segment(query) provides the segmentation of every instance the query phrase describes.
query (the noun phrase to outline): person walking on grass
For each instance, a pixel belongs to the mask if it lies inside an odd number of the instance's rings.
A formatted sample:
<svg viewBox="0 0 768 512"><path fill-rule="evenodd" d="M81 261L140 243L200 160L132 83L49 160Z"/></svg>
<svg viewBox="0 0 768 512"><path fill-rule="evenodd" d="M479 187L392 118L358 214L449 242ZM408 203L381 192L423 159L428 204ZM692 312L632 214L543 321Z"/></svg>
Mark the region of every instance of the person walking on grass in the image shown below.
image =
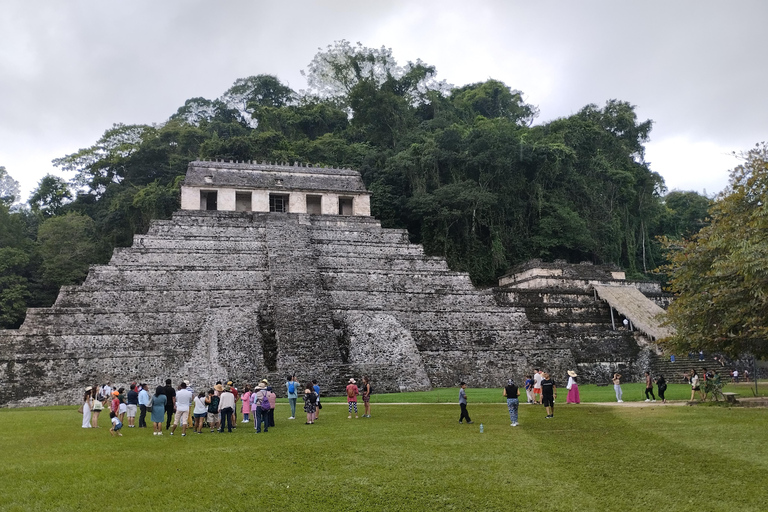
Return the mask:
<svg viewBox="0 0 768 512"><path fill-rule="evenodd" d="M153 424L153 435L163 435L162 428L164 417L166 411L167 397L165 393L165 388L162 386L157 386L155 394L152 398L151 420Z"/></svg>
<svg viewBox="0 0 768 512"><path fill-rule="evenodd" d="M507 398L507 403L510 416L511 426L514 427L518 426L518 415L519 397L520 393L519 389L511 377L503 391L503 396Z"/></svg>
<svg viewBox="0 0 768 512"><path fill-rule="evenodd" d="M203 425L207 416L206 393L202 390L194 400L194 432L198 434L202 434Z"/></svg>
<svg viewBox="0 0 768 512"><path fill-rule="evenodd" d="M370 409L370 395L372 390L368 376L363 376L363 389L362 394L364 405L364 418L371 418Z"/></svg>
<svg viewBox="0 0 768 512"><path fill-rule="evenodd" d="M645 397L646 395L645 402L657 401L653 391L653 381L649 371L645 371ZM650 393L650 398L648 397Z"/></svg>
<svg viewBox="0 0 768 512"><path fill-rule="evenodd" d="M566 403L569 404L571 403L576 404L580 404L580 398L577 379L577 375L575 371L570 370L567 372L569 376L566 388L568 390Z"/></svg>
<svg viewBox="0 0 768 512"><path fill-rule="evenodd" d="M348 413L349 411L348 419L352 418L351 414L354 407L355 416L356 420L358 418L357 401L357 397L359 393L359 389L354 378L350 378L346 390L348 402Z"/></svg>
<svg viewBox="0 0 768 512"><path fill-rule="evenodd" d="M307 420L305 424L314 424L316 401L317 403L317 397L314 391L313 387L311 383L307 383L305 386L303 398L304 402L304 410L307 416Z"/></svg>
<svg viewBox="0 0 768 512"><path fill-rule="evenodd" d="M82 428L92 428L91 422L92 416L93 399L92 398L93 394L92 392L93 388L89 385L85 390L83 398L83 402L80 407L80 411L82 415Z"/></svg>
<svg viewBox="0 0 768 512"><path fill-rule="evenodd" d="M114 437L116 435L122 437L122 433L118 431L123 428L123 424L114 412L111 412L110 415L112 426L110 430L110 434Z"/></svg>
<svg viewBox="0 0 768 512"><path fill-rule="evenodd" d="M460 414L459 423L462 424L465 418L468 424L473 424L467 411L467 398L465 390L466 388L466 383L462 381L460 384L459 399L460 410L461 410Z"/></svg>
<svg viewBox="0 0 768 512"><path fill-rule="evenodd" d="M623 395L621 387L621 374L617 373L614 373L612 380L614 387L616 398L618 403L623 403L623 398L622 400Z"/></svg>
<svg viewBox="0 0 768 512"><path fill-rule="evenodd" d="M193 400L193 393L187 389L187 385L184 381L179 384L179 389L176 394L175 407L175 413L174 422L170 434L173 435L180 423L182 427L182 436L186 436L186 430L188 423L188 418L191 404Z"/></svg>
<svg viewBox="0 0 768 512"><path fill-rule="evenodd" d="M291 412L291 417L289 417L289 421L295 419L296 413L296 405L298 397L298 393L300 385L293 375L286 376L286 387L288 400Z"/></svg>
<svg viewBox="0 0 768 512"><path fill-rule="evenodd" d="M665 394L667 387L666 381L662 375L659 375L655 380L657 386L659 398L662 400L662 403L666 404L667 402L665 398Z"/></svg>
<svg viewBox="0 0 768 512"><path fill-rule="evenodd" d="M544 371L543 376L545 378L541 381L542 395L542 402L545 407L547 413L546 418L553 418L554 402L556 398L556 387L554 383L550 378L550 374Z"/></svg>

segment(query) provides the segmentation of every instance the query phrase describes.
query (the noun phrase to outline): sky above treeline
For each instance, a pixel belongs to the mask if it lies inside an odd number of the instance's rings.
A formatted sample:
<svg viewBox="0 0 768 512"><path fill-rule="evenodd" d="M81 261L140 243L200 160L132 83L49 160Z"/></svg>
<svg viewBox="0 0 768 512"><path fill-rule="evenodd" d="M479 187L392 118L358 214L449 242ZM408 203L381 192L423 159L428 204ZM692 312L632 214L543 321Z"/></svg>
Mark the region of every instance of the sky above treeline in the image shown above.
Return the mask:
<svg viewBox="0 0 768 512"><path fill-rule="evenodd" d="M639 118L655 121L646 156L651 168L663 176L669 189L715 193L727 186L728 171L740 162L732 155L768 138L768 102L765 97L768 2L761 0L720 1L648 0L637 2L552 0L539 2L509 0L360 2L356 0L271 2L248 0L78 0L3 0L0 21L0 162L21 185L23 201L47 172L71 179L72 175L53 168L51 160L90 146L114 123L139 124L162 123L190 97L218 98L238 78L265 73L274 74L296 91L307 87L301 74L318 50L342 39L372 47L390 47L401 64L419 59L438 68L438 78L458 86L494 78L524 92L525 100L541 109L536 124L578 112L584 105L617 99L636 104Z"/></svg>

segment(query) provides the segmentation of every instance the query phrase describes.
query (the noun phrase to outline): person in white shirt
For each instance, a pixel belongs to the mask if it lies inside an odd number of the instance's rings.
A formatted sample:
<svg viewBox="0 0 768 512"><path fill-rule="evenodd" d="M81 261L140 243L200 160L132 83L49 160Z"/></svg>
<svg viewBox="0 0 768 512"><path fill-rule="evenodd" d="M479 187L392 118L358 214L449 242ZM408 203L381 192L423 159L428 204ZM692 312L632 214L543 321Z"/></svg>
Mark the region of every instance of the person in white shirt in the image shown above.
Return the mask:
<svg viewBox="0 0 768 512"><path fill-rule="evenodd" d="M539 369L534 369L534 374L533 376L534 384L533 388L534 392L534 404L539 403L537 404L542 404L542 389L541 382L543 378L542 374Z"/></svg>
<svg viewBox="0 0 768 512"><path fill-rule="evenodd" d="M221 425L219 429L220 433L224 431L225 424L227 425L228 431L231 434L233 426L232 420L232 416L235 405L235 398L228 385L221 394L218 411L221 417Z"/></svg>
<svg viewBox="0 0 768 512"><path fill-rule="evenodd" d="M177 426L181 423L182 427L182 436L186 436L186 431L190 407L193 399L193 395L191 391L188 390L185 382L183 382L179 385L179 389L176 393L175 412L174 423L169 434L173 435Z"/></svg>

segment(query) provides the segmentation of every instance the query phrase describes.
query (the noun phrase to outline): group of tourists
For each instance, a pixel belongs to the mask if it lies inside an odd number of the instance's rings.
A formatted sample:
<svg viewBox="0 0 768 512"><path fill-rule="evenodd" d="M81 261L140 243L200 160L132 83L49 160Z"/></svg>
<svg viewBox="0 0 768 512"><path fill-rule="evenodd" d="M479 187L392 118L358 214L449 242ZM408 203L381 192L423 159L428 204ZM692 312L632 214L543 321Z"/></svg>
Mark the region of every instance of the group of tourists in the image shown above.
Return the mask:
<svg viewBox="0 0 768 512"><path fill-rule="evenodd" d="M184 380L174 387L171 379L166 379L165 385L158 385L152 394L148 383L131 383L127 391L124 387L113 388L110 381L102 385L86 387L79 411L83 416L82 428L99 428L99 418L102 411L108 410L111 424L110 432L112 436L122 436L122 430L127 418L127 428L148 428L146 418L149 413L154 435L163 435L163 424L172 436L180 426L182 436L186 436L188 426L195 434L202 434L206 426L212 432L230 432L237 428L238 404L243 423L253 422L256 433L267 433L269 428L275 426L274 415L277 397L267 379L262 379L256 386L244 385L241 392L231 380L224 384L220 381L206 391L202 390L196 394L188 380ZM320 400L320 387L315 379L301 385L294 375L286 376L285 388L291 413L289 420L296 420L296 408L300 394L303 401L303 409L306 414L306 425L312 425L317 421L322 404ZM362 395L364 406L364 417L370 418L370 395L372 391L369 377L364 376L361 391L354 378L349 379L346 388L350 420L354 409L355 418L358 418L357 397Z"/></svg>

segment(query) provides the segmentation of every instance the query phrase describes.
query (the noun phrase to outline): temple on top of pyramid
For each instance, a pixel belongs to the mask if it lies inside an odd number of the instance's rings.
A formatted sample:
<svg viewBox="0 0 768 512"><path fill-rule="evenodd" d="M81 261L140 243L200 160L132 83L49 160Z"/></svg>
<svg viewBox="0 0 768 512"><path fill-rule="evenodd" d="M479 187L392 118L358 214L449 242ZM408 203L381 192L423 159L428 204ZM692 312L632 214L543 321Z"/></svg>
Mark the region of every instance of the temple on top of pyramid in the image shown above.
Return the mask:
<svg viewBox="0 0 768 512"><path fill-rule="evenodd" d="M366 189L359 172L351 170L322 167L307 167L296 164L292 166L263 163L196 161L190 163L181 191L181 210L236 211L298 213L325 215L370 216L370 195Z"/></svg>

